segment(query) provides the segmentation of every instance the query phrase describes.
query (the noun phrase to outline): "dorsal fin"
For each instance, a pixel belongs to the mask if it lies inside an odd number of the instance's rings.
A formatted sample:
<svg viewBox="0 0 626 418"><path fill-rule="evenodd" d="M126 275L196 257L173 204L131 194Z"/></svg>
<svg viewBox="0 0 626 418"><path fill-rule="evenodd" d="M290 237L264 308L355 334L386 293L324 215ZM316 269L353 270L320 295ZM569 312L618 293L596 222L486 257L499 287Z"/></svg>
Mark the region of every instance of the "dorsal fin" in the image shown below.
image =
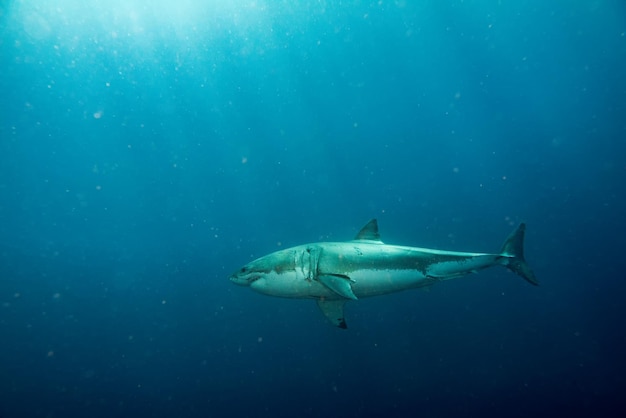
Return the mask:
<svg viewBox="0 0 626 418"><path fill-rule="evenodd" d="M376 219L372 219L362 228L356 236L354 240L363 240L376 241L380 242L380 236L378 230L378 225Z"/></svg>

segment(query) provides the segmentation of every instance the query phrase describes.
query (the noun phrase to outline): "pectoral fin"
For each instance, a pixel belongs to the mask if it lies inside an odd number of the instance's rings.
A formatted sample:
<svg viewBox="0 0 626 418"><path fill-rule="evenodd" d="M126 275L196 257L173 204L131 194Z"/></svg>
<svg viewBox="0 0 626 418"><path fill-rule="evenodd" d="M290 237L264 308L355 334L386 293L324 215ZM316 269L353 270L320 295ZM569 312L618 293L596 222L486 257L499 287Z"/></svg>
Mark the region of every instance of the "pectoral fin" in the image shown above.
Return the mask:
<svg viewBox="0 0 626 418"><path fill-rule="evenodd" d="M351 284L351 280L349 277L342 275L319 275L318 280L323 284L334 292L343 297L348 299L357 300L357 298L352 290Z"/></svg>
<svg viewBox="0 0 626 418"><path fill-rule="evenodd" d="M345 323L343 308L346 301L345 299L336 300L332 300L318 299L317 302L318 305L323 314L329 319L332 324L340 328L345 329L347 328L346 321Z"/></svg>

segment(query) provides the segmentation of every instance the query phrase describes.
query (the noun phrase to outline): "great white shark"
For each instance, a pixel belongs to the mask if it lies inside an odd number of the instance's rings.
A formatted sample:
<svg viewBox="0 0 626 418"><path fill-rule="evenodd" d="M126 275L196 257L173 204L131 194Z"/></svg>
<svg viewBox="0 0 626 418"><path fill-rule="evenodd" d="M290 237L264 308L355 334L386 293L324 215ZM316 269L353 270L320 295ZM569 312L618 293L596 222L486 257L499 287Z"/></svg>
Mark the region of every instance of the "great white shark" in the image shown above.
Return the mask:
<svg viewBox="0 0 626 418"><path fill-rule="evenodd" d="M342 242L321 242L302 245L278 251L252 261L230 276L230 280L236 284L249 287L262 294L287 298L315 299L323 314L338 328L347 328L344 316L344 305L347 301L367 297L387 294L409 289L428 287L440 281L457 278L494 266L504 266L533 285L539 285L535 275L525 260L523 246L526 225L522 222L506 239L498 254L446 251L433 249L383 244L379 236L377 219L372 219L360 231L352 241Z"/></svg>

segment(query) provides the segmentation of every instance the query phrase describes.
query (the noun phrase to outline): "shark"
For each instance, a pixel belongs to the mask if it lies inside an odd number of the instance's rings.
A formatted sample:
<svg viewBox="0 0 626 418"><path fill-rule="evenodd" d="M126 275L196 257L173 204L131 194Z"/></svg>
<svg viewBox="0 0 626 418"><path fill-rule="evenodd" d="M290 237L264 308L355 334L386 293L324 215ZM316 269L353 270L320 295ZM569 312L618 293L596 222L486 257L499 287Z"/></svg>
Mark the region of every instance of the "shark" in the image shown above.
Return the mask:
<svg viewBox="0 0 626 418"><path fill-rule="evenodd" d="M539 284L534 273L525 260L524 253L525 224L521 222L506 239L498 253L485 253L463 252L384 244L381 240L376 219L372 219L361 229L353 240L344 242L320 242L301 245L277 251L257 259L245 265L230 276L230 281L235 284L248 287L261 294L285 298L314 299L324 315L333 325L343 329L347 328L344 312L345 303L363 298L393 293L410 289L428 288L441 281L458 278L495 266L503 266L534 286Z"/></svg>

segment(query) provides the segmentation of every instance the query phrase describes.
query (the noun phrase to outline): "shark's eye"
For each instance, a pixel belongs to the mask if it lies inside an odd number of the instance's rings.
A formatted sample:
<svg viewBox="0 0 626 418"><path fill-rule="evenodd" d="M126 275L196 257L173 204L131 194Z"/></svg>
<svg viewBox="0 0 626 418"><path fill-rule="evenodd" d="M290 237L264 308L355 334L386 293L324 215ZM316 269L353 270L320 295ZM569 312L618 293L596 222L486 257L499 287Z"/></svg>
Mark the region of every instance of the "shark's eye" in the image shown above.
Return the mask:
<svg viewBox="0 0 626 418"><path fill-rule="evenodd" d="M242 273L244 273L248 270L247 267L242 267L240 271Z"/></svg>

